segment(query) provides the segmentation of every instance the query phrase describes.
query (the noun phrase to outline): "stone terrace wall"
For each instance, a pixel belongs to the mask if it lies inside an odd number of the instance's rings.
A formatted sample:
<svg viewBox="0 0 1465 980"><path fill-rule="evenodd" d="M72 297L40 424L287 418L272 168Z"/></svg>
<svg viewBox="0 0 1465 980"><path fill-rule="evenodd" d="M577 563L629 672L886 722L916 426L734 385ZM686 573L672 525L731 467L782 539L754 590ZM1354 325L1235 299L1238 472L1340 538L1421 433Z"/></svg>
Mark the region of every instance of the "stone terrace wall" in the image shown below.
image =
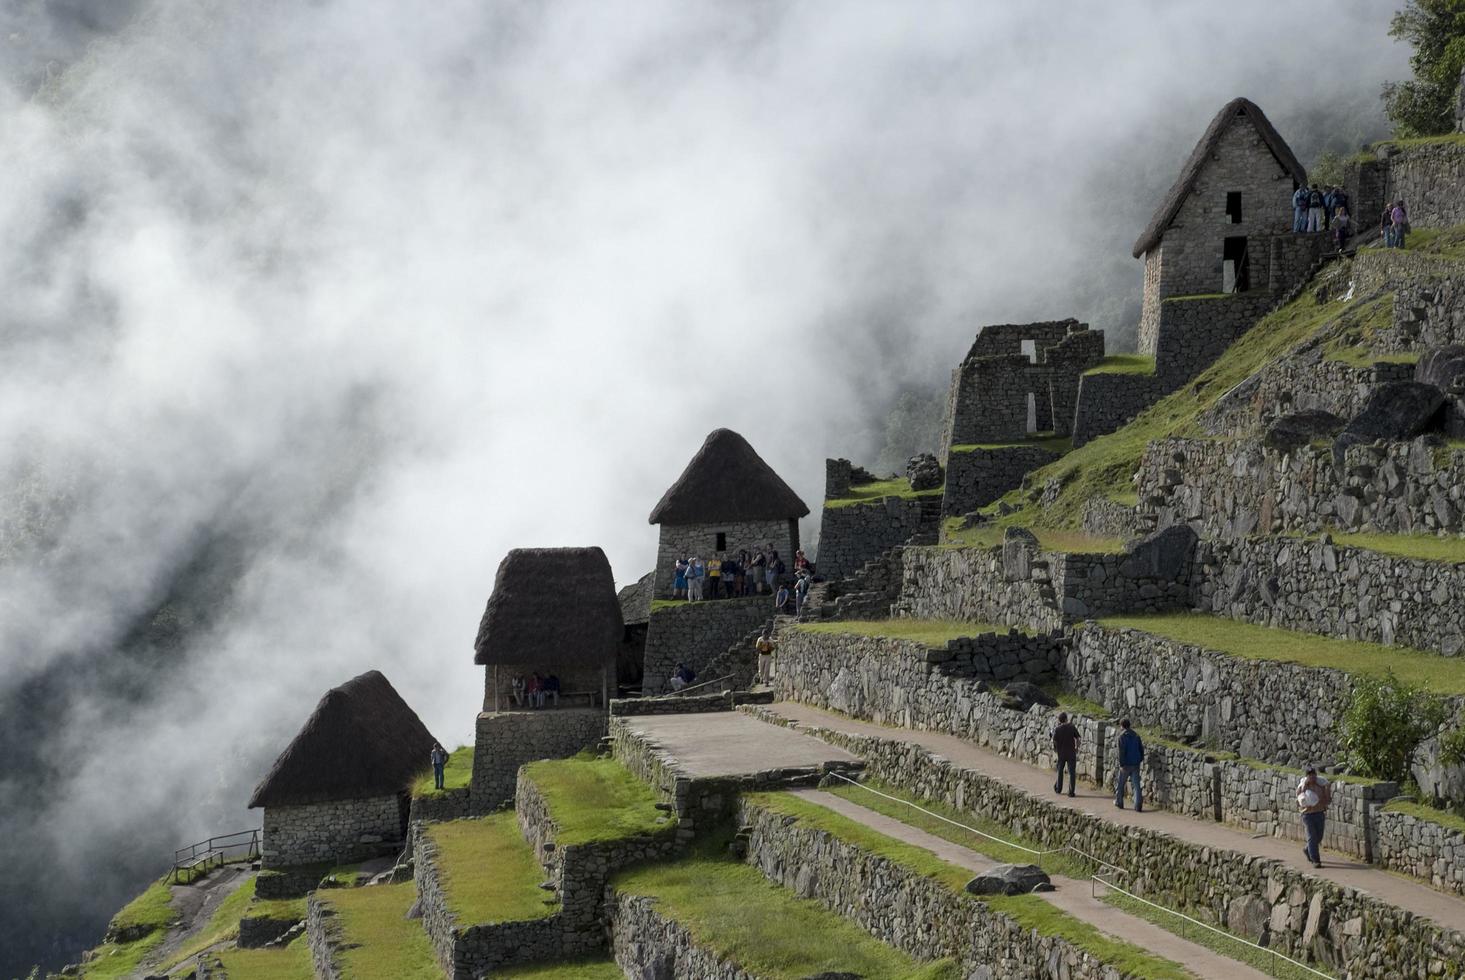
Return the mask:
<svg viewBox="0 0 1465 980"><path fill-rule="evenodd" d="M1036 446L1005 446L951 452L946 463L946 481L941 503L941 518L958 517L990 504L1009 491L1020 487L1026 474L1059 458L1061 454Z"/></svg>
<svg viewBox="0 0 1465 980"><path fill-rule="evenodd" d="M1085 533L1100 537L1111 537L1127 540L1139 537L1154 530L1154 521L1150 516L1141 514L1136 506L1123 504L1106 497L1090 497L1084 502L1082 514L1082 527Z"/></svg>
<svg viewBox="0 0 1465 980"><path fill-rule="evenodd" d="M652 610L645 649L642 691L649 693L663 693L669 689L669 681L679 662L686 663L702 680L706 666L746 635L769 622L774 616L773 599L769 595L744 598L691 602Z"/></svg>
<svg viewBox="0 0 1465 980"><path fill-rule="evenodd" d="M405 801L395 794L356 800L345 800L298 806L265 807L261 867L274 868L327 862L346 863L397 851L403 843Z"/></svg>
<svg viewBox="0 0 1465 980"><path fill-rule="evenodd" d="M1296 538L1251 538L1228 542L1202 542L1196 553L1195 602L1200 609L1243 621L1389 645L1397 644L1454 655L1465 648L1465 566L1404 558L1335 545L1325 536L1315 541Z"/></svg>
<svg viewBox="0 0 1465 980"><path fill-rule="evenodd" d="M866 759L869 774L923 798L933 800L1018 828L1045 847L1073 846L1124 868L1126 887L1155 901L1248 935L1248 923L1258 923L1261 931L1249 935L1297 958L1312 956L1335 970L1347 965L1349 980L1465 974L1465 937L1350 888L1343 888L1288 865L1229 850L1196 845L1138 826L1113 824L1092 815L1033 797L985 774L957 766L911 743L804 729Z"/></svg>
<svg viewBox="0 0 1465 980"><path fill-rule="evenodd" d="M817 560L817 572L826 579L840 579L856 573L865 563L876 559L891 548L921 538L932 544L939 533L942 510L942 500L935 496L923 498L889 497L863 504L823 508Z"/></svg>
<svg viewBox="0 0 1465 980"><path fill-rule="evenodd" d="M1385 200L1406 200L1411 224L1420 227L1448 227L1465 222L1465 147L1451 143L1408 146L1388 156ZM1363 222L1377 222L1378 214L1361 215Z"/></svg>
<svg viewBox="0 0 1465 980"><path fill-rule="evenodd" d="M1259 436L1269 423L1289 413L1306 409L1323 409L1346 420L1360 413L1374 388L1387 382L1413 379L1414 365L1382 362L1363 367L1327 359L1322 343L1327 338L1319 338L1315 344L1270 363L1218 403L1201 418L1201 424L1210 434L1226 436Z"/></svg>
<svg viewBox="0 0 1465 980"><path fill-rule="evenodd" d="M1072 440L1075 449L1100 436L1116 431L1167 394L1172 388L1165 379L1153 374L1143 375L1134 374L1091 373L1081 376Z"/></svg>
<svg viewBox="0 0 1465 980"><path fill-rule="evenodd" d="M1247 660L1130 629L1112 629L1086 623L1070 647L1065 666L1067 684L1080 695L1130 717L1137 726L1160 729L1186 742L1195 741L1252 758L1294 767L1309 762L1330 766L1343 761L1338 726L1354 685L1342 671L1269 661Z"/></svg>
<svg viewBox="0 0 1465 980"><path fill-rule="evenodd" d="M1168 298L1161 303L1156 348L1156 375L1164 380L1168 392L1207 368L1268 311L1279 297L1266 289L1247 292L1200 298Z"/></svg>
<svg viewBox="0 0 1465 980"><path fill-rule="evenodd" d="M488 813L513 801L519 766L531 761L569 757L583 749L596 747L607 732L607 714L599 709L548 708L537 710L478 714L473 771L470 789L471 809L476 814Z"/></svg>
<svg viewBox="0 0 1465 980"><path fill-rule="evenodd" d="M1379 864L1383 867L1430 881L1435 888L1465 896L1465 832L1401 812L1385 810L1378 814L1375 856Z"/></svg>
<svg viewBox="0 0 1465 980"><path fill-rule="evenodd" d="M772 692L762 691L724 691L716 694L615 699L611 702L610 713L615 716L656 715L698 713L734 710L738 705L770 703L773 699Z"/></svg>
<svg viewBox="0 0 1465 980"><path fill-rule="evenodd" d="M411 803L409 822L430 821L445 821L467 817L473 814L469 788L460 788L441 791L431 796L413 796Z"/></svg>
<svg viewBox="0 0 1465 980"><path fill-rule="evenodd" d="M649 898L620 894L615 896L610 924L615 961L627 977L667 980L686 977L701 980L759 980L755 976L698 945L690 932L678 922L659 913L655 902Z"/></svg>
<svg viewBox="0 0 1465 980"><path fill-rule="evenodd" d="M739 825L749 828L748 859L770 879L856 923L878 940L923 960L949 956L958 960L964 977L998 977L1058 976L1076 980L1111 980L1121 974L1064 939L1039 935L983 903L887 859L875 856L833 835L744 801L740 809Z"/></svg>
<svg viewBox="0 0 1465 980"><path fill-rule="evenodd" d="M307 944L311 955L314 977L320 980L340 980L341 972L335 960L341 948L334 930L335 909L318 895L313 894L307 898Z"/></svg>
<svg viewBox="0 0 1465 980"><path fill-rule="evenodd" d="M1303 447L1286 454L1264 449L1257 441L1166 440L1149 444L1140 467L1141 509L1152 515L1159 527L1187 522L1205 537L1229 539L1248 535L1300 531L1312 533L1329 529L1381 531L1387 533L1465 533L1465 450L1440 448L1427 437L1406 442L1350 446L1341 473L1327 448Z"/></svg>

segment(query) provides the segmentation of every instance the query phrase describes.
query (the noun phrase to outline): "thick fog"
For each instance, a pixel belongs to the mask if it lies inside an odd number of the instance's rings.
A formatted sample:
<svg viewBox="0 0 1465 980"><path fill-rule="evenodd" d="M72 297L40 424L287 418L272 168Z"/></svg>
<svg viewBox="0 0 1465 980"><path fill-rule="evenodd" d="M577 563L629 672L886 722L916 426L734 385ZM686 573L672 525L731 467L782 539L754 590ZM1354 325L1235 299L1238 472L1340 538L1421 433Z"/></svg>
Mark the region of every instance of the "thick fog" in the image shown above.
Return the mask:
<svg viewBox="0 0 1465 980"><path fill-rule="evenodd" d="M817 508L825 455L872 459L894 393L939 384L981 323L1078 315L1132 337L1140 273L1128 250L1213 112L1236 94L1256 99L1303 157L1379 134L1378 85L1405 73L1407 52L1387 40L1388 5L1368 0L1071 3L611 3L358 0L128 3L20 0L0 16L0 717L1 934L34 937L0 955L0 972L73 957L120 901L161 870L172 846L258 821L242 809L251 787L327 687L379 666L445 743L467 741L481 694L470 644L499 559L510 547L601 544L623 584L650 569L656 539L647 513L711 428L736 428Z"/></svg>

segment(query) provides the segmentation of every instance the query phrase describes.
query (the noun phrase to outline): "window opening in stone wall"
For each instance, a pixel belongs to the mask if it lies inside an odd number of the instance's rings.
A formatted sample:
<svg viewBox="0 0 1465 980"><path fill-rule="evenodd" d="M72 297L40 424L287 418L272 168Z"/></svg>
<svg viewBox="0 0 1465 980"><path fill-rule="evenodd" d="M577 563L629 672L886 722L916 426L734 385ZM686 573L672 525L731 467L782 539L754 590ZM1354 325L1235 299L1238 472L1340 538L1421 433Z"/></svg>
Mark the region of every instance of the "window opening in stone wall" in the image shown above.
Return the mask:
<svg viewBox="0 0 1465 980"><path fill-rule="evenodd" d="M726 532L717 532L715 536L715 551L721 552L726 550Z"/></svg>
<svg viewBox="0 0 1465 980"><path fill-rule="evenodd" d="M1226 199L1226 213L1230 223L1236 224L1242 222L1241 192L1227 192Z"/></svg>
<svg viewBox="0 0 1465 980"><path fill-rule="evenodd" d="M1223 247L1223 274L1222 291L1228 293L1245 291L1249 289L1249 262L1247 254L1247 238L1242 236L1224 238Z"/></svg>
<svg viewBox="0 0 1465 980"><path fill-rule="evenodd" d="M1030 339L1020 340L1020 353L1027 358L1030 363L1036 363L1036 344L1035 340Z"/></svg>
<svg viewBox="0 0 1465 980"><path fill-rule="evenodd" d="M1036 396L1032 391L1027 394L1027 404L1026 433L1030 435L1037 432L1037 413Z"/></svg>

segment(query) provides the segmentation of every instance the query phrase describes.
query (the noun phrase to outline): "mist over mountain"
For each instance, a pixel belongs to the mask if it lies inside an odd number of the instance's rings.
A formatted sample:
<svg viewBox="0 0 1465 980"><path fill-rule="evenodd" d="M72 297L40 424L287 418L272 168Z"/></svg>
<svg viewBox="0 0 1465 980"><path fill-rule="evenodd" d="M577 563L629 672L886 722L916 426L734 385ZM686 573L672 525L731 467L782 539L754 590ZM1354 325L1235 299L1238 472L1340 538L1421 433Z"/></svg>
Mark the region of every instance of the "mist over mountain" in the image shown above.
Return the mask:
<svg viewBox="0 0 1465 980"><path fill-rule="evenodd" d="M874 461L900 394L938 391L980 323L1078 316L1110 331L1111 350L1132 345L1141 273L1128 251L1207 120L1231 96L1255 98L1304 160L1384 135L1378 85L1406 71L1407 51L1387 41L1387 4L1306 0L1285 16L1312 24L1307 56L1271 4L1112 3L1096 18L1087 6L837 3L490 3L449 0L413 8L378 1L23 2L0 10L0 284L0 910L0 977L74 958L181 843L258 822L242 808L250 788L326 688L378 666L443 741L466 740L479 699L470 643L498 561L510 547L601 544L623 584L648 570L656 549L647 513L711 428L734 427L815 507L826 455Z"/></svg>

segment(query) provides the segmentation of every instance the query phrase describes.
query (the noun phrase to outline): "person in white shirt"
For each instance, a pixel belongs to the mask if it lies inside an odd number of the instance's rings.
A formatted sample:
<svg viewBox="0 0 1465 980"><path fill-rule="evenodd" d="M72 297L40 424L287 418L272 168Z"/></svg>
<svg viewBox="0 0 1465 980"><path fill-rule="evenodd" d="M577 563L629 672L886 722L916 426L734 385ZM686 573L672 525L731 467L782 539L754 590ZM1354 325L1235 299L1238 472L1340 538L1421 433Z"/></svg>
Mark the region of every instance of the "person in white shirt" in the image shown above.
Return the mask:
<svg viewBox="0 0 1465 980"><path fill-rule="evenodd" d="M1309 763L1297 790L1297 800L1307 834L1307 843L1303 853L1315 868L1321 868L1320 848L1324 834L1326 810L1331 801L1331 786L1328 780L1318 774L1316 767Z"/></svg>

